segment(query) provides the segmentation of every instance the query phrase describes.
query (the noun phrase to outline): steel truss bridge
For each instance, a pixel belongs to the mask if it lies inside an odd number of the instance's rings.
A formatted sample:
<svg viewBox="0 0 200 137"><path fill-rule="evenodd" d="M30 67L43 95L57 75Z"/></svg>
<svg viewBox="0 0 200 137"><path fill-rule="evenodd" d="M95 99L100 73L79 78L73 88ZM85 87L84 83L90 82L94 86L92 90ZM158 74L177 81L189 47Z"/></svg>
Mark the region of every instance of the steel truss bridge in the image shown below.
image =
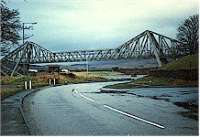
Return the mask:
<svg viewBox="0 0 200 137"><path fill-rule="evenodd" d="M88 50L73 51L59 52L51 52L50 50L46 49L35 43L28 41L5 56L1 60L1 73L13 76L17 74L22 74L22 70L24 70L23 64L31 64L61 62L74 62L90 60L90 61L109 60L124 59L142 57L147 58L151 57L155 57L157 61L159 66L168 62L167 59L173 55L177 55L178 56L183 55L183 50L184 44L177 40L148 30L147 30L131 39L120 46L116 48L112 49Z"/></svg>

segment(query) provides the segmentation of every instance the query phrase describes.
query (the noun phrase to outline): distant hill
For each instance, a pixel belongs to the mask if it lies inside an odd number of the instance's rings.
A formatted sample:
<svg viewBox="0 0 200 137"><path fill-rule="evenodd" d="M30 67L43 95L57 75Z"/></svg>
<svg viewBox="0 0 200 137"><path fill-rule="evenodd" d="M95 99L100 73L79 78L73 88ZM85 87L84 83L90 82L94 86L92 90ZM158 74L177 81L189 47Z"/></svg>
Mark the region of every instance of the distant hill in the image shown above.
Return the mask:
<svg viewBox="0 0 200 137"><path fill-rule="evenodd" d="M183 57L171 62L171 63L165 65L161 68L168 70L179 70L183 69L187 70L192 69L198 69L198 54L194 54L196 55L190 55Z"/></svg>

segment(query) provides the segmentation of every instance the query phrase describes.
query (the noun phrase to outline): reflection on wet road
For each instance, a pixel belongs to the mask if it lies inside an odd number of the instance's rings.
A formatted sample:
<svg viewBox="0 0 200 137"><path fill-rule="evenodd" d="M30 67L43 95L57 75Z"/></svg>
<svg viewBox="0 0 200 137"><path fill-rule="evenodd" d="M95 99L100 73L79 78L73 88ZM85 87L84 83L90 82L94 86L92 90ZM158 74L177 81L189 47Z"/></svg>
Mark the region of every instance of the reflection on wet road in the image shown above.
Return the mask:
<svg viewBox="0 0 200 137"><path fill-rule="evenodd" d="M198 101L198 88L142 88L129 90L127 93L101 93L99 89L107 85L113 84L118 82L103 82L99 83L76 84L56 87L45 89L35 93L25 99L24 106L24 110L29 124L32 128L31 130L33 134L40 135L198 135L198 121L192 118L180 115L180 112L187 112L188 110L183 107L175 106L175 102L182 102L190 100L192 102Z"/></svg>

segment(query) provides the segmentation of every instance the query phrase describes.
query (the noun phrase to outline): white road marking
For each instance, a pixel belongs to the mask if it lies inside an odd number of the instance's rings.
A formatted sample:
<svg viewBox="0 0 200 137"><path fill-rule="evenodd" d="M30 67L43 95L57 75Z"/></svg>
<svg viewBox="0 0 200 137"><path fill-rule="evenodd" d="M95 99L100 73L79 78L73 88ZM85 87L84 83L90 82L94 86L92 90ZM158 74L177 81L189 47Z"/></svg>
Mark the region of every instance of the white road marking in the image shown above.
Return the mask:
<svg viewBox="0 0 200 137"><path fill-rule="evenodd" d="M72 92L73 92L80 95L82 97L91 102L95 102L96 101L84 95L77 91L77 89L73 89Z"/></svg>
<svg viewBox="0 0 200 137"><path fill-rule="evenodd" d="M127 116L135 119L149 124L155 126L159 128L164 129L165 127L159 124L149 121L146 120L138 117L131 114L129 114L125 112L121 111L107 105L104 105L104 107L110 109L111 110L119 113Z"/></svg>
<svg viewBox="0 0 200 137"><path fill-rule="evenodd" d="M166 128L165 127L159 124L146 120L133 115L119 110L104 104L103 106L106 108L119 113L132 118L146 123L157 127L162 129ZM74 92L78 94L82 97L91 102L95 103L95 100L92 99L82 94L75 89Z"/></svg>
<svg viewBox="0 0 200 137"><path fill-rule="evenodd" d="M73 88L75 89L72 89L72 92L77 93L78 92L77 89Z"/></svg>
<svg viewBox="0 0 200 137"><path fill-rule="evenodd" d="M85 96L79 92L78 92L80 96L91 102L95 102L96 101L90 98Z"/></svg>

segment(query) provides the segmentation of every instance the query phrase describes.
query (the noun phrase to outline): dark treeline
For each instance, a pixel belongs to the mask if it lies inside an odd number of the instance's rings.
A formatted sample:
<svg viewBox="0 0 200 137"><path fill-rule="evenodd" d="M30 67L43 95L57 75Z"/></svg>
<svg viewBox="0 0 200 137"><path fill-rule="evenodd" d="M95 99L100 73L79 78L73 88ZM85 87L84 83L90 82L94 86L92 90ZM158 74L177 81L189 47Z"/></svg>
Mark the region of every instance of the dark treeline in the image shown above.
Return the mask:
<svg viewBox="0 0 200 137"><path fill-rule="evenodd" d="M6 3L5 1L1 1L0 5L1 9L1 14L0 12L1 20L1 45L0 49L1 51L1 55L5 55L4 54L9 52L11 47L18 45L20 43L18 43L21 38L19 33L21 29L21 26L19 14L18 10L12 9L7 7Z"/></svg>

